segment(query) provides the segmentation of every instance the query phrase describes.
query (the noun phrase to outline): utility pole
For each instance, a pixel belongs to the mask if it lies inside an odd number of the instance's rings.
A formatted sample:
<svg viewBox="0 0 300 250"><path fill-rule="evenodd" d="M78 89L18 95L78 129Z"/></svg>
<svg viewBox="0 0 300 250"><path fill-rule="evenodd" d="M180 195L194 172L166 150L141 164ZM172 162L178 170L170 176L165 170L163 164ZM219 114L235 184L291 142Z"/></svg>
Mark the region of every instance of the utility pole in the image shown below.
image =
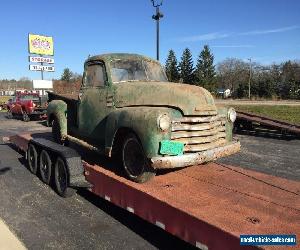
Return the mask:
<svg viewBox="0 0 300 250"><path fill-rule="evenodd" d="M157 8L156 9L156 15L154 15L153 14L152 19L156 20L156 58L159 62L159 22L160 18L164 17L162 16L164 15L160 12L159 8L162 4L163 0L161 0L157 2L154 1L156 0L151 0L153 7Z"/></svg>
<svg viewBox="0 0 300 250"><path fill-rule="evenodd" d="M249 60L249 74L248 89L248 95L250 101L251 98L251 84L252 70L252 62L251 58L247 59Z"/></svg>

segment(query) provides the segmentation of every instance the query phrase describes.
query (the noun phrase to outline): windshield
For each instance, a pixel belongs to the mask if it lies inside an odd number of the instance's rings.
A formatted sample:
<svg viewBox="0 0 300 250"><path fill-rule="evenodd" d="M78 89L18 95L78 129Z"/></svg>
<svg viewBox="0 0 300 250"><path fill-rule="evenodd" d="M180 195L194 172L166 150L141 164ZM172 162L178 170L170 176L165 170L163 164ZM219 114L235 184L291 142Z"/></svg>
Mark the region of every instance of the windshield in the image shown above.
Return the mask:
<svg viewBox="0 0 300 250"><path fill-rule="evenodd" d="M22 100L29 100L38 101L39 99L40 98L36 95L21 95L20 98Z"/></svg>
<svg viewBox="0 0 300 250"><path fill-rule="evenodd" d="M127 60L120 59L111 61L111 67L112 81L115 83L119 82L134 81L156 81L167 82L165 74L161 66L157 63L149 61L143 60L131 60L133 59Z"/></svg>

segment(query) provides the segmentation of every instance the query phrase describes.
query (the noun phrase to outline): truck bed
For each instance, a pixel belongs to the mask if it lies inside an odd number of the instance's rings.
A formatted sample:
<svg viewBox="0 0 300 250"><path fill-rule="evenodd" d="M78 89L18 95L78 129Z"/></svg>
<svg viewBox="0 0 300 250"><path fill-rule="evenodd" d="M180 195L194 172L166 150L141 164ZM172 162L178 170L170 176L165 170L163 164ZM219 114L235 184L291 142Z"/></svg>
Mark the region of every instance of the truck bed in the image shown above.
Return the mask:
<svg viewBox="0 0 300 250"><path fill-rule="evenodd" d="M57 94L52 92L48 92L48 98L49 102L53 100L62 100L66 102L66 103L71 102L78 101L78 94Z"/></svg>

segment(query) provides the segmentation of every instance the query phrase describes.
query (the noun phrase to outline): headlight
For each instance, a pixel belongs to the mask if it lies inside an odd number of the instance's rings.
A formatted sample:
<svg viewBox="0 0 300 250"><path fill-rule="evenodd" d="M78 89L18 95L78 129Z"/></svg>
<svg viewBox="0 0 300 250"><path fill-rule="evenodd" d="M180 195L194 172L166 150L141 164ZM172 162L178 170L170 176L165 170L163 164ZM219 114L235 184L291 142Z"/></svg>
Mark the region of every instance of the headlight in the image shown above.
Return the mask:
<svg viewBox="0 0 300 250"><path fill-rule="evenodd" d="M229 108L227 116L228 120L232 122L232 123L235 122L236 118L236 112L234 108Z"/></svg>
<svg viewBox="0 0 300 250"><path fill-rule="evenodd" d="M163 114L159 116L157 120L157 124L159 128L163 131L167 130L168 129L169 129L171 122L170 118L167 114Z"/></svg>

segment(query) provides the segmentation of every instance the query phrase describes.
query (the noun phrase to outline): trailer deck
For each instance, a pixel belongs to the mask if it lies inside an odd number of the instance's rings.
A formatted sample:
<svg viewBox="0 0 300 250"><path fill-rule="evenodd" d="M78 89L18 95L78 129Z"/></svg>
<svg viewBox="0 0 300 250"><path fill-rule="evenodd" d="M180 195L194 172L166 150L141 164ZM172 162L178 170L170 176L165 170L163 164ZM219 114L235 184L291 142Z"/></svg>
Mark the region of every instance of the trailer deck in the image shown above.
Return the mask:
<svg viewBox="0 0 300 250"><path fill-rule="evenodd" d="M118 175L106 167L82 161L85 171L86 180L93 184L91 191L97 195L160 227L170 233L184 240L201 249L258 249L254 247L240 246L239 234L296 234L298 239L300 235L300 183L293 181L231 166L213 163L185 168L156 176L149 183L139 184L130 181ZM27 151L27 144L33 135L29 134L11 136L10 141L23 151ZM265 249L274 249L274 246L264 246ZM39 136L44 135L39 132Z"/></svg>
<svg viewBox="0 0 300 250"><path fill-rule="evenodd" d="M251 113L238 111L237 114L237 118L236 125L239 124L247 124L251 126L253 123L256 124L270 128L279 130L283 132L288 132L299 136L300 134L300 126L296 124L293 124L268 117Z"/></svg>

